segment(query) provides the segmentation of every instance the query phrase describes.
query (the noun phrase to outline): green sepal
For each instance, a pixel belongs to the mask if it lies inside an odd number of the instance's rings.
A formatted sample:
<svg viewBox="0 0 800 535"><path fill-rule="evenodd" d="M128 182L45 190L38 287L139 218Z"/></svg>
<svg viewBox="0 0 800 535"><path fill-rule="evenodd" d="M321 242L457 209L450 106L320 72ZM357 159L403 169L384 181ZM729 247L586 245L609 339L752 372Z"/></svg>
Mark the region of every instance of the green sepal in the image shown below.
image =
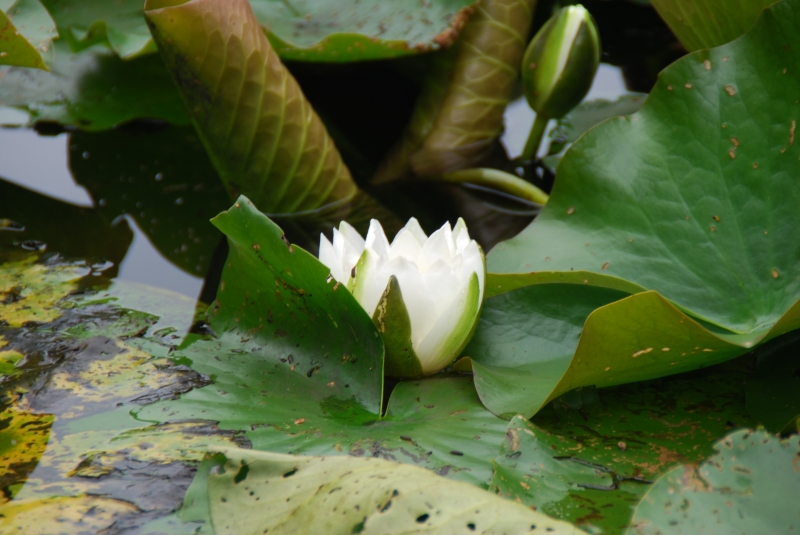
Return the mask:
<svg viewBox="0 0 800 535"><path fill-rule="evenodd" d="M536 113L546 118L557 119L562 117L580 103L590 89L600 61L601 48L598 31L591 15L587 11L571 44L561 42L567 21L566 7L550 19L536 35L528 46L522 61L522 75L525 94L529 104ZM561 73L557 72L557 58L563 45L570 47L565 65Z"/></svg>
<svg viewBox="0 0 800 535"><path fill-rule="evenodd" d="M411 336L412 332L410 317L404 302L398 279L392 275L373 314L372 318L383 338L385 349L385 375L393 377L418 377L423 373L421 364L412 346Z"/></svg>

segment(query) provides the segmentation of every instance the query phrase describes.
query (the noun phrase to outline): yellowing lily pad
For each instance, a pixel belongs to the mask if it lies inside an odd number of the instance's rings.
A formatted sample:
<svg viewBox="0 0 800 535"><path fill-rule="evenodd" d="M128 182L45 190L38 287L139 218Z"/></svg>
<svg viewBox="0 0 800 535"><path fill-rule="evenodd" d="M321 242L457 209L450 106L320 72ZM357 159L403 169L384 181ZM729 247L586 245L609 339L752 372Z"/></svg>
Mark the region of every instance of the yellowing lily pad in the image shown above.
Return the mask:
<svg viewBox="0 0 800 535"><path fill-rule="evenodd" d="M6 322L9 327L18 327L28 322L46 323L54 320L62 314L56 303L77 289L76 281L90 272L86 267L63 264L46 265L38 262L34 254L21 260L0 264L0 322Z"/></svg>

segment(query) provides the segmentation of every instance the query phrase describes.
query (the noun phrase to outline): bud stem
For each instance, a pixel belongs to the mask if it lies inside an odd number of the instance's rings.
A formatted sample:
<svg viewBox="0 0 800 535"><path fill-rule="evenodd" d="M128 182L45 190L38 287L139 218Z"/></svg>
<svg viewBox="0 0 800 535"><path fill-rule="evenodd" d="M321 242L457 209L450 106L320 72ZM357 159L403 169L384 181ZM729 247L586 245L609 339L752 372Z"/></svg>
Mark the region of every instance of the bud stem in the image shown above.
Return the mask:
<svg viewBox="0 0 800 535"><path fill-rule="evenodd" d="M514 175L496 169L480 168L473 168L464 170L452 172L442 176L442 180L461 183L467 183L494 189L536 204L545 205L550 197L546 193L532 184Z"/></svg>
<svg viewBox="0 0 800 535"><path fill-rule="evenodd" d="M549 121L549 118L545 117L541 114L537 113L521 157L522 161L533 161L536 159L539 147Z"/></svg>

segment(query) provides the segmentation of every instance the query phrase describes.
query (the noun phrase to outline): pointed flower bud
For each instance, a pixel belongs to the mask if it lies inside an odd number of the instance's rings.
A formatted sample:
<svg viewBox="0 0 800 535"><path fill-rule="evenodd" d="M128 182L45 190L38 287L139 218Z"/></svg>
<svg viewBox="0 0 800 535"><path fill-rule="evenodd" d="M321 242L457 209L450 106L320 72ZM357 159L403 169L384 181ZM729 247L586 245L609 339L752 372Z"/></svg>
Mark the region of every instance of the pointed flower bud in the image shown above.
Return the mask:
<svg viewBox="0 0 800 535"><path fill-rule="evenodd" d="M528 103L537 114L550 119L562 118L585 97L590 88L599 65L601 50L599 36L594 20L586 9L581 5L563 7L542 27L529 44L522 61L523 86Z"/></svg>
<svg viewBox="0 0 800 535"><path fill-rule="evenodd" d="M460 219L452 230L448 222L428 238L416 219L412 218L390 244L379 222L372 220L365 240L345 221L335 230L332 244L325 236L321 236L319 260L331 270L331 276L348 288L374 321L383 337L386 350L386 375L398 377L410 377L436 373L452 362L466 345L474 332L483 299L485 275L485 260L480 246L470 238L464 221Z"/></svg>

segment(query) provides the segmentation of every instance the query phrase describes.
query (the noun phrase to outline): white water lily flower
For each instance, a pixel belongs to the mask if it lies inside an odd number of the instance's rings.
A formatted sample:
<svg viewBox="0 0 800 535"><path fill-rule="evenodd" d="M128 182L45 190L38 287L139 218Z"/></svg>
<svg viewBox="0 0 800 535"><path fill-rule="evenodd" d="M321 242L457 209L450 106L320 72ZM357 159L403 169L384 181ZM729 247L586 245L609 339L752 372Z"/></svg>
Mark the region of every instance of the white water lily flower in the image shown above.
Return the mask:
<svg viewBox="0 0 800 535"><path fill-rule="evenodd" d="M450 364L470 339L478 319L484 291L485 263L481 248L470 238L464 221L460 219L452 230L448 222L428 238L416 219L412 218L390 244L379 222L372 219L366 239L362 238L353 227L343 221L334 232L333 243L321 235L319 260L331 270L331 276L348 288L377 325L383 336L386 349L386 375L404 377L435 373Z"/></svg>

